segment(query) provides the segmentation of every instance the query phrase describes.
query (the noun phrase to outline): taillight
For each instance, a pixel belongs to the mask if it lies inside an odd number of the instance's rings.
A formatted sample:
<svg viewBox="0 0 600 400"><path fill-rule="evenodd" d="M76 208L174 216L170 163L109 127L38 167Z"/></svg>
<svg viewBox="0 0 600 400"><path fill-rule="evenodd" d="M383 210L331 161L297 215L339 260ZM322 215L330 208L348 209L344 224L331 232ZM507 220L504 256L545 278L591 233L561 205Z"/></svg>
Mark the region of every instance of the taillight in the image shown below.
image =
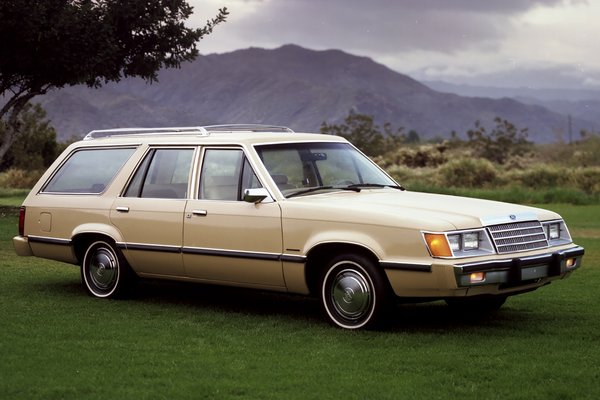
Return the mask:
<svg viewBox="0 0 600 400"><path fill-rule="evenodd" d="M19 223L18 228L19 236L24 236L24 229L25 221L26 207L22 206L20 209L19 219Z"/></svg>

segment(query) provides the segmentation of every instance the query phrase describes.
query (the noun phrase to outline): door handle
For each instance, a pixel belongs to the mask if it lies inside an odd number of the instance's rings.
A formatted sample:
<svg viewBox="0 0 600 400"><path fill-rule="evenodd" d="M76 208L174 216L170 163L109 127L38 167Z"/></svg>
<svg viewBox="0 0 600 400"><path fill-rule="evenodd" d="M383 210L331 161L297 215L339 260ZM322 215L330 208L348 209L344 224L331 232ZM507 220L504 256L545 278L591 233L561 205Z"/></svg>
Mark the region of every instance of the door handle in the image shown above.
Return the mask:
<svg viewBox="0 0 600 400"><path fill-rule="evenodd" d="M192 214L198 216L207 216L207 211L205 210L201 210L197 209L192 211Z"/></svg>
<svg viewBox="0 0 600 400"><path fill-rule="evenodd" d="M118 212L122 212L125 213L129 212L129 207L123 206L118 206L120 207L116 207L116 211Z"/></svg>

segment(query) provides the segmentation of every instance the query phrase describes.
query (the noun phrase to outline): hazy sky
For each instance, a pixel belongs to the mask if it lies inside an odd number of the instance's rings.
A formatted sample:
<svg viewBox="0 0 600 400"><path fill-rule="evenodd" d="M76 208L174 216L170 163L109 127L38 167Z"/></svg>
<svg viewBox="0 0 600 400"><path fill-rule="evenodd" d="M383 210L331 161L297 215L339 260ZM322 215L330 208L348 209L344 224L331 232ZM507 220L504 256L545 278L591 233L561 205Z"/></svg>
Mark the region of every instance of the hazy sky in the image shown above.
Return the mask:
<svg viewBox="0 0 600 400"><path fill-rule="evenodd" d="M231 13L227 23L217 27L214 33L200 42L201 54L218 53L251 47L275 48L290 43L317 50L338 49L357 55L367 56L391 68L420 80L443 80L448 82L507 87L555 87L600 89L600 0L296 0L188 0L196 8L191 23L198 26L217 13L218 8L226 6Z"/></svg>

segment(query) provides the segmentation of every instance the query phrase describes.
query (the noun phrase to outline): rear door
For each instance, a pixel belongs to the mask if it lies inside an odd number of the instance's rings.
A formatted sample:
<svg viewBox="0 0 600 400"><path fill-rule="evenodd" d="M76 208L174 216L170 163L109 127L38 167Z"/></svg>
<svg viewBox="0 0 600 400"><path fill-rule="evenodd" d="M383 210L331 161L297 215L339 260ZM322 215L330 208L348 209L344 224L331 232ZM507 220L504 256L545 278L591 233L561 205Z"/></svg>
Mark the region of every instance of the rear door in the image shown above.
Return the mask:
<svg viewBox="0 0 600 400"><path fill-rule="evenodd" d="M194 147L162 147L158 148L150 148L122 196L116 199L111 210L111 221L121 232L125 242L118 244L123 251L135 271L143 275L160 276L184 276L183 262L181 253L184 213L189 194L189 185L192 162L196 151Z"/></svg>

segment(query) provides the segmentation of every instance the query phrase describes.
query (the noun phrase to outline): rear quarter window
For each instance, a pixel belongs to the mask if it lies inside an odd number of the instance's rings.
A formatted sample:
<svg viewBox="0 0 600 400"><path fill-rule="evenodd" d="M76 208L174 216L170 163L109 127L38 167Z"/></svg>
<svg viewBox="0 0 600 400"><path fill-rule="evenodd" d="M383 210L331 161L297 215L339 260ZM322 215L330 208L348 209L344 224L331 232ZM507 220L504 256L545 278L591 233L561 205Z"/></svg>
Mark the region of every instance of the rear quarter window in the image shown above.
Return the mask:
<svg viewBox="0 0 600 400"><path fill-rule="evenodd" d="M73 152L65 162L61 165L42 190L45 193L99 194L104 191L135 150L135 148L103 148L101 149L83 149Z"/></svg>

